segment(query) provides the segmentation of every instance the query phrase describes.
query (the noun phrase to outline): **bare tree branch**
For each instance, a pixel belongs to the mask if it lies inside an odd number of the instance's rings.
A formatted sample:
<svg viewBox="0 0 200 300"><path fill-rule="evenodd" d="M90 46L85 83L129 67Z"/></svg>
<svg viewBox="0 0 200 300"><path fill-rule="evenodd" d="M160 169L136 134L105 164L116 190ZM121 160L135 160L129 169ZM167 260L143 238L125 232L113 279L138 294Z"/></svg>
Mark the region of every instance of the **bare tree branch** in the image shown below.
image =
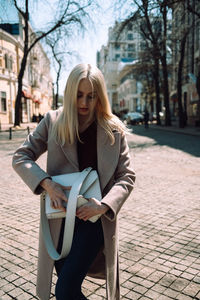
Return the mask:
<svg viewBox="0 0 200 300"><path fill-rule="evenodd" d="M20 124L20 111L21 103L22 83L25 70L27 62L27 58L30 52L37 43L41 40L48 36L57 31L60 35L65 31L65 35L72 26L78 25L81 29L85 28L82 18L90 17L87 12L86 9L91 5L92 1L88 0L87 3L82 6L80 1L70 1L72 0L64 1L60 0L59 2L60 10L55 20L54 24L50 25L46 31L40 31L36 34L32 33L30 37L31 39L29 42L29 32L30 28L29 23L29 9L28 5L29 0L25 0L25 13L19 6L17 0L13 0L14 5L24 19L24 50L19 74L18 79L18 90L16 99L15 104L15 126ZM59 64L60 60L58 59L57 63ZM39 36L36 35L39 33Z"/></svg>
<svg viewBox="0 0 200 300"><path fill-rule="evenodd" d="M14 4L19 13L23 16L24 19L25 17L25 12L23 10L22 11L18 5L16 0L12 0L14 1Z"/></svg>

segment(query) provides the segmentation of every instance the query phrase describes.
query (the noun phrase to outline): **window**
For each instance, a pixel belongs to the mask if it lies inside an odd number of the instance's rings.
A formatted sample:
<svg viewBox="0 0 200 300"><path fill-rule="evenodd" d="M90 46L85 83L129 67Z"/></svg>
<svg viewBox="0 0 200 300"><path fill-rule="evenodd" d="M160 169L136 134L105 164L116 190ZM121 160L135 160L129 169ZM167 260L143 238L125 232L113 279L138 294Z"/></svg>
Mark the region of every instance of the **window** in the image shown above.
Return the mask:
<svg viewBox="0 0 200 300"><path fill-rule="evenodd" d="M116 43L115 45L115 49L118 50L120 49L120 44Z"/></svg>
<svg viewBox="0 0 200 300"><path fill-rule="evenodd" d="M133 28L132 24L128 24L128 30L132 30L132 26Z"/></svg>
<svg viewBox="0 0 200 300"><path fill-rule="evenodd" d="M128 53L128 58L134 58L134 56L133 52L129 52L131 53Z"/></svg>
<svg viewBox="0 0 200 300"><path fill-rule="evenodd" d="M4 57L5 59L5 68L8 69L9 67L8 55L6 53Z"/></svg>
<svg viewBox="0 0 200 300"><path fill-rule="evenodd" d="M196 27L195 28L195 51L197 51L200 47L199 42L200 44L199 40L200 42L200 22L198 22Z"/></svg>
<svg viewBox="0 0 200 300"><path fill-rule="evenodd" d="M0 67L3 67L3 54L1 49L0 52Z"/></svg>
<svg viewBox="0 0 200 300"><path fill-rule="evenodd" d="M128 34L127 37L128 40L133 40L133 34Z"/></svg>
<svg viewBox="0 0 200 300"><path fill-rule="evenodd" d="M128 51L135 51L135 44L128 44Z"/></svg>
<svg viewBox="0 0 200 300"><path fill-rule="evenodd" d="M120 54L116 54L115 57L115 61L118 61L120 58Z"/></svg>
<svg viewBox="0 0 200 300"><path fill-rule="evenodd" d="M141 42L140 45L140 49L142 50L146 50L146 44L143 42Z"/></svg>
<svg viewBox="0 0 200 300"><path fill-rule="evenodd" d="M6 112L7 111L6 102L6 92L0 92L0 112Z"/></svg>
<svg viewBox="0 0 200 300"><path fill-rule="evenodd" d="M13 58L11 55L9 58L8 54L5 54L4 58L5 60L5 68L11 70L12 70L13 66Z"/></svg>
<svg viewBox="0 0 200 300"><path fill-rule="evenodd" d="M13 66L13 60L12 56L10 56L9 63L9 68L12 72Z"/></svg>

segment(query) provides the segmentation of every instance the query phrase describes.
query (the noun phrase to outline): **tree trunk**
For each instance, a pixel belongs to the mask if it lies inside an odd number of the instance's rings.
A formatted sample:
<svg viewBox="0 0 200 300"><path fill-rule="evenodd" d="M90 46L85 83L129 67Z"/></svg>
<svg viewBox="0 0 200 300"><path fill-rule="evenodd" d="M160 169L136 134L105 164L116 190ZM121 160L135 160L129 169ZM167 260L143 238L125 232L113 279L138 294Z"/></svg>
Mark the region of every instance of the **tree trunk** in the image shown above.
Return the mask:
<svg viewBox="0 0 200 300"><path fill-rule="evenodd" d="M15 117L14 126L19 126L21 121L21 112L22 114L21 106L22 88L23 82L23 78L26 66L28 53L28 47L29 39L28 35L29 31L28 24L29 17L28 6L28 1L30 0L26 0L26 12L22 14L25 22L24 31L25 38L24 43L24 47L23 56L18 77L18 89L15 104Z"/></svg>
<svg viewBox="0 0 200 300"><path fill-rule="evenodd" d="M159 61L160 60L156 59L153 61L155 62L154 65L154 69L153 73L154 79L155 88L156 96L156 113L157 125L161 125L160 115L161 109L160 93L159 76Z"/></svg>
<svg viewBox="0 0 200 300"><path fill-rule="evenodd" d="M24 54L21 65L20 70L18 77L18 89L15 104L15 119L14 126L19 126L21 122L21 116L22 112L21 107L22 107L21 102L22 92L23 78L26 66L27 58L27 53L25 54L24 52Z"/></svg>
<svg viewBox="0 0 200 300"><path fill-rule="evenodd" d="M168 72L167 67L166 58L165 56L162 60L162 69L163 73L164 89L164 97L165 113L165 126L171 126L171 118L169 102L169 95L168 78Z"/></svg>
<svg viewBox="0 0 200 300"><path fill-rule="evenodd" d="M178 75L177 86L178 104L178 108L179 122L179 126L180 128L184 128L185 124L185 115L183 111L182 98L182 79L183 67L185 51L186 39L187 39L187 35L186 33L181 42L180 57L179 63L178 66Z"/></svg>
<svg viewBox="0 0 200 300"><path fill-rule="evenodd" d="M200 71L199 71L197 76L196 83L196 87L199 98L197 105L197 113L198 123L200 123Z"/></svg>
<svg viewBox="0 0 200 300"><path fill-rule="evenodd" d="M55 105L56 110L58 108L58 104L59 90L59 81L61 69L61 63L57 60L59 67L57 74L56 81L56 90Z"/></svg>
<svg viewBox="0 0 200 300"><path fill-rule="evenodd" d="M169 100L169 90L168 75L167 56L167 51L166 42L168 37L167 34L167 2L166 4L164 0L163 5L160 6L160 9L162 13L163 21L163 27L164 29L162 43L162 51L160 56L162 65L163 79L164 96L165 114L165 126L171 126L171 118Z"/></svg>

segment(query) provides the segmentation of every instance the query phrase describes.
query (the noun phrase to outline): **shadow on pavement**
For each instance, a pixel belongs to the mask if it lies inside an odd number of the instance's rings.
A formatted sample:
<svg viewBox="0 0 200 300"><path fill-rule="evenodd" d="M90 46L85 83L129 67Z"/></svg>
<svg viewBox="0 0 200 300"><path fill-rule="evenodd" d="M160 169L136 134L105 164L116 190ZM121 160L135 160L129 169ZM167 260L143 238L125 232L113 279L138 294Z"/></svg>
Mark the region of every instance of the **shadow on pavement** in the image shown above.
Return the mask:
<svg viewBox="0 0 200 300"><path fill-rule="evenodd" d="M135 126L128 127L130 128L132 133L141 136L147 137L155 141L149 143L145 143L137 146L144 148L152 145L164 145L168 146L172 148L178 149L194 156L199 157L200 157L200 138L199 136L195 136L166 131L164 130L149 127L148 129L145 129L143 125L139 125Z"/></svg>

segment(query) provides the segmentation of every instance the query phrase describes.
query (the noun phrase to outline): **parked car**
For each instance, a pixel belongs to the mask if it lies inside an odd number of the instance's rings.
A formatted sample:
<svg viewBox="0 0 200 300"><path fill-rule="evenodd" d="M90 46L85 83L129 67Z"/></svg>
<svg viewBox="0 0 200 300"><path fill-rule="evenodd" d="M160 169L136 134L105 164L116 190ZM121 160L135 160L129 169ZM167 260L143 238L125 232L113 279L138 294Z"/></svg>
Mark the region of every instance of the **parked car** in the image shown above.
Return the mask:
<svg viewBox="0 0 200 300"><path fill-rule="evenodd" d="M143 115L137 112L130 112L126 114L125 117L126 123L132 125L136 125L140 123L143 123L144 117Z"/></svg>

